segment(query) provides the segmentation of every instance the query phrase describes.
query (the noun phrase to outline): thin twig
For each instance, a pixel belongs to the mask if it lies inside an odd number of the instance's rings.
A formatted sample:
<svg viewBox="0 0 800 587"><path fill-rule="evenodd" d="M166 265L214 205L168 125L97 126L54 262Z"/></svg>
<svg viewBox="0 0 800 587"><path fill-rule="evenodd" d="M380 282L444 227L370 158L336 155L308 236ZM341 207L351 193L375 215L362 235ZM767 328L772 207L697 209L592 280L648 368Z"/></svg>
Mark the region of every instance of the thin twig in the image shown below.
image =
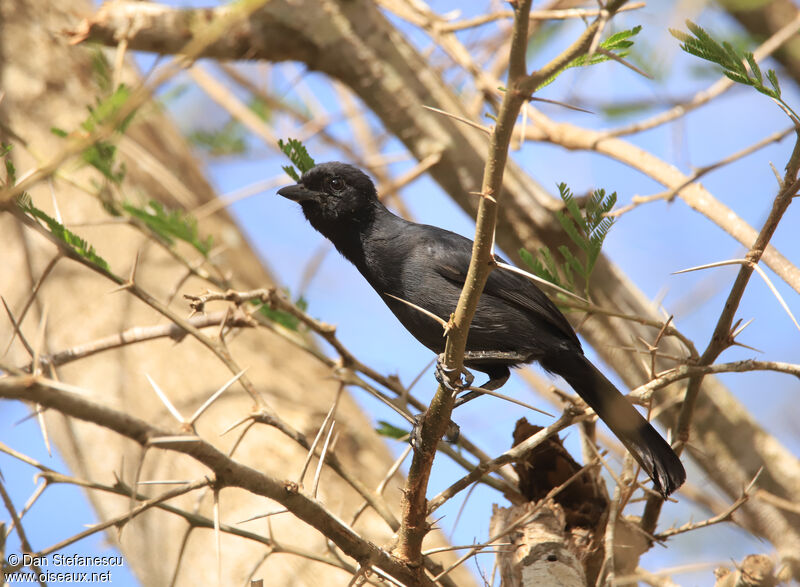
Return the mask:
<svg viewBox="0 0 800 587"><path fill-rule="evenodd" d="M711 164L698 168L679 185L657 194L646 196L634 196L630 204L618 208L605 215L609 217L618 217L644 204L656 201L672 201L679 192L705 175L772 144L780 141L796 129L792 126L782 131L776 132L747 147Z"/></svg>
<svg viewBox="0 0 800 587"><path fill-rule="evenodd" d="M98 424L142 445L154 445L157 438L159 448L185 454L210 469L215 477L215 488L237 487L258 495L277 501L292 511L295 516L317 529L336 543L348 555L358 560L372 560L374 565L401 581L411 584L418 580L421 585L432 587L432 583L423 577L421 581L406 565L383 550L360 536L318 502L302 494L296 484L274 478L231 459L202 439L197 438L192 442L185 442L183 437L177 437L142 420L79 396L52 389L50 381L42 378L27 376L8 376L0 379L0 397L38 402L67 416Z"/></svg>

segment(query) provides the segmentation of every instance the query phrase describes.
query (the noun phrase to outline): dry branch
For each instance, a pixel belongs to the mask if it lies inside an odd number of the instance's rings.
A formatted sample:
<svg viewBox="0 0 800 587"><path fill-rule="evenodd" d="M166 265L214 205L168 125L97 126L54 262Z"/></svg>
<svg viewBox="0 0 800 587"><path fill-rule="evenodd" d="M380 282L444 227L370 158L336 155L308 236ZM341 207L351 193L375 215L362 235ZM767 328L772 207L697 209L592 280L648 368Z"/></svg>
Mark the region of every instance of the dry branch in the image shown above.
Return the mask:
<svg viewBox="0 0 800 587"><path fill-rule="evenodd" d="M169 431L149 424L135 417L97 404L75 394L54 389L49 380L28 376L16 377L11 376L0 379L0 397L35 402L58 411L62 414L102 426L132 440L145 447L157 440L159 448L186 454L207 467L214 474L214 486L218 489L226 487L238 487L281 503L297 517L318 530L359 563L378 566L405 583L415 583L419 578L404 565L377 546L362 538L332 514L319 502L303 494L295 483L274 478L231 459L199 437L191 442L184 442ZM419 584L430 584L422 579Z"/></svg>
<svg viewBox="0 0 800 587"><path fill-rule="evenodd" d="M437 132L442 128L436 122L416 114L413 105L417 101L409 98L410 93L428 90L435 91L430 88L420 88L424 82L415 82L415 77L406 70L406 75L394 76L387 72L356 67L354 63L364 64L364 61L350 60L336 56L354 70L350 83L355 89L360 82L363 94L372 96L372 103L367 97L367 102L373 105L381 103L383 107L377 110L383 115L388 127L397 132L401 129L407 131L403 137L419 159L431 144L430 140L425 146L423 139L432 139L438 152L442 153L441 161L431 169L432 174L453 193L463 193L463 178L470 177L468 171L475 163L477 158L471 153L457 153L449 147L446 134ZM759 441L764 440L773 448L781 448L774 446L773 439L751 421L741 415L741 408L719 392L725 391L716 386L709 394L719 402L726 401L725 409L704 409L699 414L698 428L710 431L712 438L704 437L707 450L713 447L713 440L729 438L731 433L729 423L735 422L737 431L748 448L747 451L734 451L741 461L756 462L763 459L764 453L762 447L766 445ZM534 189L527 191L519 188L528 182L511 166L505 180L508 185L503 205L508 208L505 217L506 226L514 226L517 232L501 231L509 249L516 250L521 243L525 243L528 249L532 248L531 226L539 227L543 225L545 229L540 232L545 240L553 238L555 243L558 239L547 232L548 219L541 219L541 211L533 209L528 194L538 192ZM407 46L400 45L402 51L396 51L380 44L382 40L391 38L397 47L396 37L391 35L391 29L382 29L381 21L377 18L378 26L374 26L376 17L367 6L355 2L348 12L340 14L330 5L325 2L326 18L334 11L336 17L346 16L356 31L386 31L387 35L377 34L369 36L371 43L377 43L372 48L376 49L376 53L369 53L369 49L362 51L362 55L370 54L370 59L377 54L383 61L376 59L391 69L389 62L399 70L402 66L397 62L403 60L410 62L412 71L425 71L425 65L417 60ZM615 298L627 308L632 308L629 313L636 313L645 306L641 299L637 299L637 293L621 280L617 280L612 268L601 266L601 271L611 284L603 287L603 295L608 299ZM730 492L736 483L735 479L726 479L725 463L730 461L723 458L716 458L722 451L708 454L708 458L703 460L703 465L711 471L716 481ZM785 478L778 475L769 482L774 483L776 493L791 495L790 481L797 466L788 461ZM315 53L310 56L306 54L307 61L324 70L345 76L346 72L340 69L341 65L333 64L323 55ZM383 88L393 86L397 94L396 102L405 102L405 109L388 108L389 98ZM609 329L608 323L601 323L598 329L589 331L589 338L594 341L603 340L603 329ZM440 100L430 100L423 103L437 104L445 110L457 112L459 108L452 108L440 102L447 102L447 96L440 92L437 96ZM631 385L642 375L629 366L620 368L626 374L626 378ZM770 530L763 525L756 523L755 527L772 534L772 540L781 540L781 530ZM298 22L304 25L315 24L308 22L314 15L291 15ZM524 223L512 220L516 216L525 216L520 211L529 211L532 220ZM310 41L301 40L305 44L304 51L309 51L313 48L318 49L318 45ZM455 141L461 147L468 145L474 148L476 144L468 139ZM342 30L328 28L326 32L341 40L344 36L335 36ZM612 326L612 333L604 339L610 341L625 337L613 332ZM358 43L360 39L368 39L367 35L361 34L346 42ZM786 533L785 544L790 545L793 538L790 533ZM301 51L297 47L285 44L286 50ZM120 35L115 35L108 42L113 44ZM291 31L290 37L300 39L296 32ZM273 2L272 4L285 8L282 2ZM344 24L341 18L335 21L338 26ZM381 87L380 76L384 78L386 85ZM427 123L428 129L421 129L422 123ZM350 57L356 56L357 50L349 53ZM467 203L465 207L472 208L475 204ZM763 510L759 513L772 513L772 511ZM316 30L311 25L306 31ZM126 39L130 46L132 39ZM356 14L362 21L357 22ZM284 28L276 32L286 32ZM277 33L273 38L279 38ZM455 133L449 136L459 136ZM363 45L359 49L366 49ZM438 151L444 146L444 150Z"/></svg>

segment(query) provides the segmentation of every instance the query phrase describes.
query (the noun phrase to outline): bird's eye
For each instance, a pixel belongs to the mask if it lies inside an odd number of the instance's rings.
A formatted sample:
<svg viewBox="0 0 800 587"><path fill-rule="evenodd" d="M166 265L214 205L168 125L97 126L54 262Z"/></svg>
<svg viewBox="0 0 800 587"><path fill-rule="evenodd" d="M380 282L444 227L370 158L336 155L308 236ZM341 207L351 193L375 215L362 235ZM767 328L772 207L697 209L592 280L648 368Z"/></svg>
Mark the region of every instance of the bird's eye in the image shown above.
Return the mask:
<svg viewBox="0 0 800 587"><path fill-rule="evenodd" d="M336 192L342 191L345 187L345 182L341 178L337 177L330 178L329 184L331 189Z"/></svg>

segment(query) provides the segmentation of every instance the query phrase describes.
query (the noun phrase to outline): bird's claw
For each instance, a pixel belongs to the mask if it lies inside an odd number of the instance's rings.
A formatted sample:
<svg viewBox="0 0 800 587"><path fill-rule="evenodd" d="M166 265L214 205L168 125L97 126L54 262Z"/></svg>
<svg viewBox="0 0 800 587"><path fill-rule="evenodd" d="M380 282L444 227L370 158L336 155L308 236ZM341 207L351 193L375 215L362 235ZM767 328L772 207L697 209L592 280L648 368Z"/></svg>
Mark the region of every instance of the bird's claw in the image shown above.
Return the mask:
<svg viewBox="0 0 800 587"><path fill-rule="evenodd" d="M444 354L439 354L436 361L435 374L436 381L454 395L471 386L474 380L472 373L465 369L461 369L455 384L451 382L451 376L459 370L446 367L444 363ZM461 374L464 378L463 383L461 380Z"/></svg>
<svg viewBox="0 0 800 587"><path fill-rule="evenodd" d="M448 443L453 444L457 443L460 437L460 427L456 423L451 420L445 433L444 438Z"/></svg>
<svg viewBox="0 0 800 587"><path fill-rule="evenodd" d="M438 383L455 396L460 392L471 387L475 377L467 370L462 368L460 372L454 369L447 368L444 363L444 354L439 354L436 361L435 376ZM422 445L422 436L421 431L425 413L423 412L413 417L412 429L410 435L410 444L415 450L419 450ZM451 420L446 431L443 439L452 444L458 441L460 434L460 428ZM458 376L455 382L451 384L451 376L458 372Z"/></svg>
<svg viewBox="0 0 800 587"><path fill-rule="evenodd" d="M425 415L425 412L413 416L412 429L410 433L410 443L414 450L419 450L422 444L422 437L421 433L423 420ZM444 435L444 440L451 444L456 444L460 436L460 427L451 420Z"/></svg>

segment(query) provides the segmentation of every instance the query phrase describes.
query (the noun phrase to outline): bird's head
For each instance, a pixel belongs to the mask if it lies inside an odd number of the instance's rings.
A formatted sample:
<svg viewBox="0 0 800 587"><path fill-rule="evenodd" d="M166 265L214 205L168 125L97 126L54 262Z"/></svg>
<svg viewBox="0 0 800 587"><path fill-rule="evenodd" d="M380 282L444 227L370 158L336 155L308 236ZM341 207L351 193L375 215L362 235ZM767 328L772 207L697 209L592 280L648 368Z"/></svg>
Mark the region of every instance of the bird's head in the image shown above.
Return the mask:
<svg viewBox="0 0 800 587"><path fill-rule="evenodd" d="M375 186L368 176L354 166L338 162L329 162L320 164L305 172L298 183L278 189L277 193L286 198L300 203L305 216L313 226L324 233L324 228L333 225L339 225L344 222L359 222L371 219L377 199Z"/></svg>

